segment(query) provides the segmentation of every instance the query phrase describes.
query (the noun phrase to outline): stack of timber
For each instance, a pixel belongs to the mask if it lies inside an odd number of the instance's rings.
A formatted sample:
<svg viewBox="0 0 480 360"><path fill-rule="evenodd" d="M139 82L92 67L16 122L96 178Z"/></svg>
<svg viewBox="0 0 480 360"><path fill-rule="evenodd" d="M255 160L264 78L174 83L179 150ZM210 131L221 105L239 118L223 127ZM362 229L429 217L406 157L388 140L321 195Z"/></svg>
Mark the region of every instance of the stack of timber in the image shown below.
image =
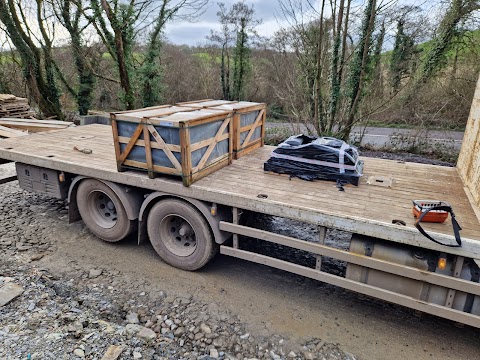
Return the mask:
<svg viewBox="0 0 480 360"><path fill-rule="evenodd" d="M24 119L10 118L0 118L0 138L7 138L21 136L31 133L43 132L55 130L60 130L64 129L68 127L75 126L72 122L68 122L51 120Z"/></svg>
<svg viewBox="0 0 480 360"><path fill-rule="evenodd" d="M148 171L149 178L153 178L157 174L162 174L182 176L184 186L189 186L195 181L231 163L232 159L232 113L227 111L165 105L156 107L113 113L111 119L118 171L133 169Z"/></svg>
<svg viewBox="0 0 480 360"><path fill-rule="evenodd" d="M176 105L196 108L213 109L228 111L233 112L233 155L234 159L238 159L252 151L264 145L266 110L266 103L259 103L243 101L235 102L237 101L217 100L207 99L180 103Z"/></svg>
<svg viewBox="0 0 480 360"><path fill-rule="evenodd" d="M30 110L27 98L20 98L10 94L0 94L0 117L21 118L34 118L34 112Z"/></svg>

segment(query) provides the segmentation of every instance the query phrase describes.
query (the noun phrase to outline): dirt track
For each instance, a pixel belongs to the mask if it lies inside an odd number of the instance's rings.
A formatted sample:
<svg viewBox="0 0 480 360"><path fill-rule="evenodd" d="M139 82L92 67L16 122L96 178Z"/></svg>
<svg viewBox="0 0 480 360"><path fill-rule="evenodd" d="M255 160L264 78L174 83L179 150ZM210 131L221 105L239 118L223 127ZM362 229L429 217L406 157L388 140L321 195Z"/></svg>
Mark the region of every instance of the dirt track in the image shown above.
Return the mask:
<svg viewBox="0 0 480 360"><path fill-rule="evenodd" d="M276 334L293 344L302 344L312 337L339 344L340 348L362 359L477 359L480 349L480 331L469 327L458 328L452 322L421 314L358 295L338 288L258 265L219 255L201 271L190 273L175 269L161 262L148 243L137 246L135 237L118 244L105 243L92 236L81 222L68 225L64 207L58 206L59 202L24 193L20 196L25 202L19 202L17 197L8 195L21 193L16 184L0 185L2 209L17 212L20 223L25 220L25 226L31 231L38 227L45 228L40 234L47 243L54 241L47 254L37 264L60 276L68 277L72 273L98 268L120 272L115 277L133 285L134 291L152 293L165 291L172 296L191 296L207 303L214 301L238 316L247 325L247 330L254 336L269 336ZM34 222L21 217L37 215ZM26 203L30 213L24 211Z"/></svg>

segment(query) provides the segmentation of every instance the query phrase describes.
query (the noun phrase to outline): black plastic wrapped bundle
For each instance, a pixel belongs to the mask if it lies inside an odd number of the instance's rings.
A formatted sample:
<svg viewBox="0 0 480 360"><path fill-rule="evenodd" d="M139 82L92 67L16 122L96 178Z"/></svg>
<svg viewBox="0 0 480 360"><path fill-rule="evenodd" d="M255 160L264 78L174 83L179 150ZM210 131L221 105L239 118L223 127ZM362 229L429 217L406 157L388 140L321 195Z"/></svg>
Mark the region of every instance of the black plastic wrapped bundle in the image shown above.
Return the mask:
<svg viewBox="0 0 480 360"><path fill-rule="evenodd" d="M278 146L273 152L271 157L264 165L264 170L282 174L287 174L291 176L310 181L317 179L330 180L339 180L343 182L358 185L359 179L362 175L363 169L363 161L358 159L358 151L356 147L349 145L343 141L335 138L327 137L323 137L317 138L304 135L297 135L289 138Z"/></svg>

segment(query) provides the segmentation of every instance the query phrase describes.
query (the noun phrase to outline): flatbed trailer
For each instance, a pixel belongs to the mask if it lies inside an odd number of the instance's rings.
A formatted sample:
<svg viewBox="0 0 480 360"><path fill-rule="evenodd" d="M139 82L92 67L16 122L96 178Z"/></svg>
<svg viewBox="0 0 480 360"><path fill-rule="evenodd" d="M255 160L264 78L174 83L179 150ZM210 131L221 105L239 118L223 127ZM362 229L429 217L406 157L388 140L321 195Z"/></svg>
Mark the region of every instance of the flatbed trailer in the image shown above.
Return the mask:
<svg viewBox="0 0 480 360"><path fill-rule="evenodd" d="M274 147L264 146L187 187L183 186L181 179L167 176L151 179L144 172L132 171L118 172L111 127L103 125L87 125L0 141L0 160L17 162L17 174L20 187L69 200L69 221L83 220L92 232L105 241L118 241L137 231L139 242L149 239L160 257L169 264L187 270L195 270L203 266L218 252L304 276L383 300L480 328L480 216L476 178L480 166L478 158L461 157L460 161L469 160L474 172L463 169L364 157L364 174L358 187L349 185L341 192L334 182L324 181L309 182L264 172L263 165ZM435 199L445 201L451 205L462 228L460 247L451 247L430 241L415 228L411 205L413 199ZM318 227L319 237L317 242L310 242L247 226L242 223L242 214L248 211L257 214L266 214L308 223ZM316 265L312 268L243 249L241 235L309 252L316 256ZM439 224L425 223L424 228L435 239L444 244L455 245L456 241L451 221ZM349 250L324 245L327 228L344 230L353 233ZM479 133L480 86L472 108L470 123L477 135L466 137L471 146L478 147ZM347 262L345 277L328 273L322 262L323 256Z"/></svg>

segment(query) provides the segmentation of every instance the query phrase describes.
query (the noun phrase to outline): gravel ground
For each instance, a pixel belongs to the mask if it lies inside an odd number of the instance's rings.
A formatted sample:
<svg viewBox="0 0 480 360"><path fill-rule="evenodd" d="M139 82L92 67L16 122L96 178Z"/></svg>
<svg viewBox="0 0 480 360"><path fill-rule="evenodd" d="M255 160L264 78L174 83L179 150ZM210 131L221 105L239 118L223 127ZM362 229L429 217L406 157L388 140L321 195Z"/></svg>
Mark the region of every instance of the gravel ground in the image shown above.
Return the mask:
<svg viewBox="0 0 480 360"><path fill-rule="evenodd" d="M218 303L199 300L195 296L179 297L160 290L148 291L149 287L142 283L132 283L117 270L97 267L86 270L74 258L64 270L52 272L47 266L39 265L39 261L47 259L57 250L55 244L57 232L52 231L52 219L66 222L67 212L65 202L21 191L15 182L1 186L0 207L0 289L18 290L18 296L4 306L0 306L0 359L100 359L109 349L121 359L280 359L284 358L301 359L355 359L353 355L344 352L336 345L314 338L304 343L292 343L278 335L254 336L245 324ZM117 359L106 355L103 359Z"/></svg>

